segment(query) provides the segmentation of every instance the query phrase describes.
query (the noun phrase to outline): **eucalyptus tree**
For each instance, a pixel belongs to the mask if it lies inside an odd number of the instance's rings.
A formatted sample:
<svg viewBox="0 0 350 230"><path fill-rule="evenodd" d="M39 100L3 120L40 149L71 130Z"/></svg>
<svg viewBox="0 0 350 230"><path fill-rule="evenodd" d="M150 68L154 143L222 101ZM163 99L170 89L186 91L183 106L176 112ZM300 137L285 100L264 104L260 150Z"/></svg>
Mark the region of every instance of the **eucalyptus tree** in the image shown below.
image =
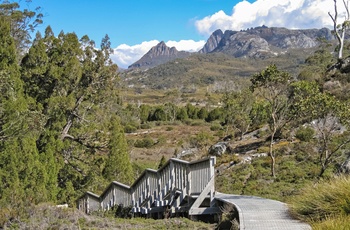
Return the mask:
<svg viewBox="0 0 350 230"><path fill-rule="evenodd" d="M330 166L340 163L340 161L344 156L345 151L350 147L350 125L349 121L350 109L348 102L341 101L326 92L322 92L316 82L299 81L294 83L291 88L292 95L290 96L294 98L293 107L293 114L301 120L301 122L309 123L316 131L316 135L313 142L318 154L318 162L320 166L319 176L321 177Z"/></svg>
<svg viewBox="0 0 350 230"><path fill-rule="evenodd" d="M338 42L338 58L340 61L343 57L344 42L346 37L346 32L350 25L350 18L349 5L349 1L347 0L342 0L344 8L345 8L345 17L341 22L339 25L338 16L339 16L338 9L337 0L333 0L334 2L334 15L329 12L328 13L333 23L333 32Z"/></svg>
<svg viewBox="0 0 350 230"><path fill-rule="evenodd" d="M223 97L224 111L225 115L225 119L227 126L232 125L235 130L239 132L241 140L246 132L247 133L252 123L251 116L250 116L254 100L251 91L247 90L242 91L238 91L226 92Z"/></svg>
<svg viewBox="0 0 350 230"><path fill-rule="evenodd" d="M2 0L0 3L0 16L5 17L10 23L10 33L14 40L17 52L17 58L20 58L25 52L31 44L31 33L33 33L37 27L39 25L43 23L43 14L39 11L41 11L40 7L36 7L34 11L27 9L22 9L18 1L11 2L7 0ZM27 0L26 2L32 2Z"/></svg>
<svg viewBox="0 0 350 230"><path fill-rule="evenodd" d="M268 106L267 110L268 112L269 136L270 141L269 148L269 156L271 160L271 174L274 178L276 176L275 169L275 154L273 150L274 140L276 135L287 123L290 119L289 114L289 86L292 80L291 74L277 69L276 65L270 65L264 70L259 73L253 75L251 79L251 83L252 83L250 88L252 91L257 93L258 97L265 101Z"/></svg>

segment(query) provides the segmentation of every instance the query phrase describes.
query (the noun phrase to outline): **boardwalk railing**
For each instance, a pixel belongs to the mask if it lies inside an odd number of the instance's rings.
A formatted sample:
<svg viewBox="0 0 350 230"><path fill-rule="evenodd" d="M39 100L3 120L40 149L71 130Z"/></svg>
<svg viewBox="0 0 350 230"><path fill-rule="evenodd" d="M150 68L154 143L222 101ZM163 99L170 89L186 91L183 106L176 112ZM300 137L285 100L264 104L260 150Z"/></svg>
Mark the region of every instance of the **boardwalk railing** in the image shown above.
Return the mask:
<svg viewBox="0 0 350 230"><path fill-rule="evenodd" d="M178 213L186 213L189 215L196 215L217 213L220 210L215 206L214 197L215 186L214 181L214 166L216 162L215 156L206 159L190 162L172 158L163 167L158 170L146 169L134 183L130 186L114 181L107 188L100 196L90 192L86 192L77 202L78 209L88 213L99 210L108 210L117 205L122 205L125 207L131 206L133 213L145 214L158 213L170 212L171 215Z"/></svg>

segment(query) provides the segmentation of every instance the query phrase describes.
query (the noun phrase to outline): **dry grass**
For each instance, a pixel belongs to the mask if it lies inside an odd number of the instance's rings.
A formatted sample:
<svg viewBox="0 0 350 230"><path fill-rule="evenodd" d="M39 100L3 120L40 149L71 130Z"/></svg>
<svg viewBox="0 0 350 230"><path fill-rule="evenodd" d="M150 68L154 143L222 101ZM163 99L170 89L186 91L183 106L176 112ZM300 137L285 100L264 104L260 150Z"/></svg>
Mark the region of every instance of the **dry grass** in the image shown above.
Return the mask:
<svg viewBox="0 0 350 230"><path fill-rule="evenodd" d="M14 229L35 229L39 230L54 229L58 230L63 229L77 230L84 229L147 229L151 230L154 229L200 229L204 230L215 229L214 225L198 222L194 222L184 218L180 218L156 220L139 218L127 219L116 218L109 216L103 216L87 215L75 209L69 208L59 208L53 205L47 204L42 204L28 210L28 215L26 219L13 220L6 225L5 228Z"/></svg>
<svg viewBox="0 0 350 230"><path fill-rule="evenodd" d="M292 213L300 218L310 222L327 222L331 225L335 217L345 216L347 220L350 215L350 177L342 177L338 177L327 180L321 181L315 184L311 184L305 187L302 191L299 196L293 197L291 203Z"/></svg>
<svg viewBox="0 0 350 230"><path fill-rule="evenodd" d="M215 132L210 130L210 124L206 125L194 126L183 124L178 124L172 125L164 124L159 126L155 126L149 129L145 130L138 130L138 132L130 134L125 134L128 141L132 143L138 140L145 138L152 138L156 144L149 148L138 148L130 146L130 156L132 161L141 162L154 162L158 163L162 155L164 155L166 159L169 159L184 149L192 148L190 141L191 138L194 137L200 133L207 133L214 137ZM207 153L207 148L205 148L200 150L200 151L196 157L200 158ZM213 140L213 143L206 143L209 145L207 147L214 144L215 140Z"/></svg>
<svg viewBox="0 0 350 230"><path fill-rule="evenodd" d="M313 223L312 225L312 229L315 230L349 230L350 228L350 216L341 216L343 215L331 218L330 217L325 220L325 221Z"/></svg>

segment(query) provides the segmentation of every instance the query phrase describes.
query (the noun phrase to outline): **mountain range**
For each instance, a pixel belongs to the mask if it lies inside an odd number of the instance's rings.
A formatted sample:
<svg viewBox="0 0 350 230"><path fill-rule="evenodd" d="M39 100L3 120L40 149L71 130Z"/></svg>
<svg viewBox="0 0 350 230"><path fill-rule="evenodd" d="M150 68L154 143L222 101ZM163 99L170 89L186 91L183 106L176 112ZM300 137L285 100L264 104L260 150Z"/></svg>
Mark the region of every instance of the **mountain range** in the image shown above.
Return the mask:
<svg viewBox="0 0 350 230"><path fill-rule="evenodd" d="M308 49L317 47L322 39L329 41L333 39L333 36L330 30L326 28L318 29L304 29L292 30L284 28L260 26L262 27L251 28L246 30L237 31L227 30L223 33L220 29L213 32L202 49L197 53L205 54L218 52L223 53L236 58L259 58L261 59L274 57L282 54L291 49ZM174 47L168 47L163 41L150 49L142 58L128 67L128 69L139 68L145 69L147 68L151 68L178 58L185 58L194 53L183 51L179 51Z"/></svg>

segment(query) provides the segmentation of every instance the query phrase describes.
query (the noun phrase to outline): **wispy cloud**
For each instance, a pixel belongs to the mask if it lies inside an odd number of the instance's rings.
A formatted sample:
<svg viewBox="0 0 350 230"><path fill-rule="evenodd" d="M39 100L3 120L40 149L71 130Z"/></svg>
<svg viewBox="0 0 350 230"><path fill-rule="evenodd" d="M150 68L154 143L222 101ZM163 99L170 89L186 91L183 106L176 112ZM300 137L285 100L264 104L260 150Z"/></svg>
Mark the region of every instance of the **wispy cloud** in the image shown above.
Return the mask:
<svg viewBox="0 0 350 230"><path fill-rule="evenodd" d="M334 2L330 0L257 0L253 3L243 0L233 7L232 14L228 16L224 11L219 11L202 19L196 21L195 25L199 33L207 36L217 29L228 30L239 30L264 25L270 27L304 28L315 28L330 27L332 26L332 22L328 15L329 10L332 14L334 7ZM342 8L342 1L339 1L339 8Z"/></svg>
<svg viewBox="0 0 350 230"><path fill-rule="evenodd" d="M136 45L130 46L126 44L119 45L118 47L114 49L114 53L111 57L114 62L121 68L126 68L130 65L138 60L154 46L160 42L157 40L153 40L151 41L146 41ZM205 45L205 41L182 40L178 41L169 41L165 44L170 47L176 47L176 49L180 51L184 51L195 52L201 49Z"/></svg>

